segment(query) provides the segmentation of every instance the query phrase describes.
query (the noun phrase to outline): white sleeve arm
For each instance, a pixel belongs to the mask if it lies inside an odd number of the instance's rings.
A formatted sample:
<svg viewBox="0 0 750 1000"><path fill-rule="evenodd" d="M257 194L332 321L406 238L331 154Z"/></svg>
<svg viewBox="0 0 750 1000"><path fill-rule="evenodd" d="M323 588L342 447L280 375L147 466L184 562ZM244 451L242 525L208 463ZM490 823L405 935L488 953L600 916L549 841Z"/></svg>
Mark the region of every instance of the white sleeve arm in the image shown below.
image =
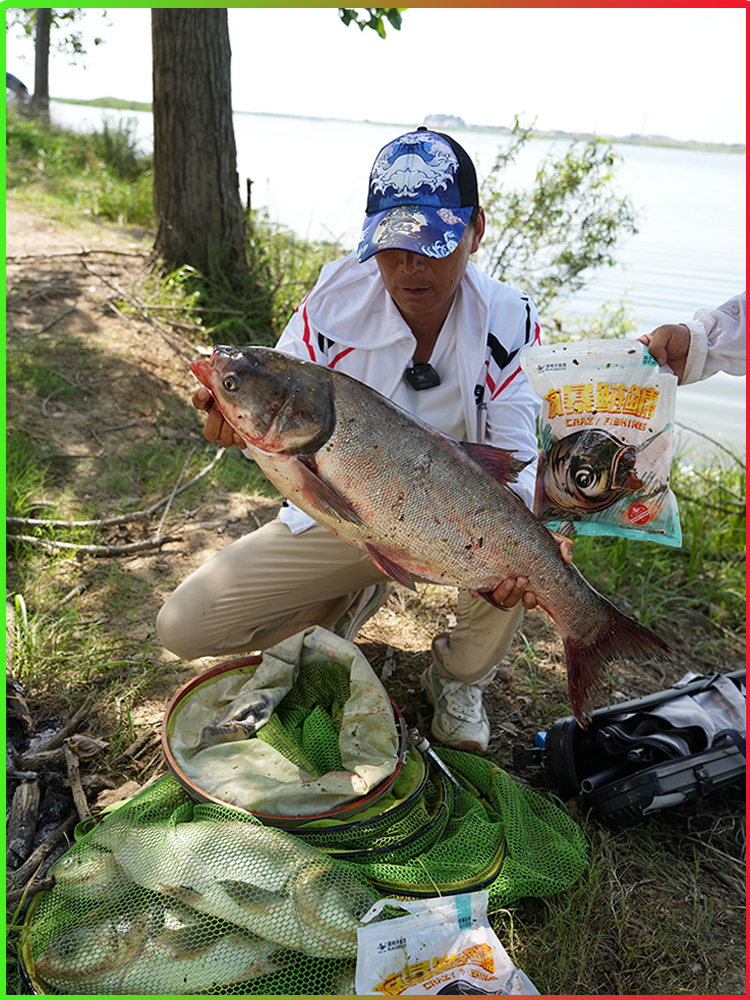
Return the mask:
<svg viewBox="0 0 750 1000"><path fill-rule="evenodd" d="M720 371L739 376L746 374L746 292L727 301L716 309L702 309L697 311L692 321L684 324L690 329L691 341L684 374L680 384L689 384L708 378Z"/></svg>

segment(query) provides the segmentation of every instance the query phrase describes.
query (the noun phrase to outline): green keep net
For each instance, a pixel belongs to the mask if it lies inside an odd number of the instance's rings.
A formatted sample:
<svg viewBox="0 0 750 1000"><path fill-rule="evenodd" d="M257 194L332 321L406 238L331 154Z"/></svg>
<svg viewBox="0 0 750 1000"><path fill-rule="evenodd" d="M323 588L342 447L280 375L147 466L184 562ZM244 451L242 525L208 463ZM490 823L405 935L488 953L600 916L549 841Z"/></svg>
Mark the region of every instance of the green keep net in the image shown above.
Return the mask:
<svg viewBox="0 0 750 1000"><path fill-rule="evenodd" d="M490 912L527 896L548 896L565 890L577 880L587 865L585 841L579 828L558 806L515 782L490 760L453 750L417 743L411 746L388 793L343 819L312 816L290 831L271 826L237 807L193 800L174 776L165 776L91 827L53 867L54 889L35 895L27 912L22 939L23 962L35 993L53 994L353 995L359 920L380 897L410 898L488 889ZM327 661L304 674L258 734L313 776L341 765L336 744L348 685L336 661Z"/></svg>

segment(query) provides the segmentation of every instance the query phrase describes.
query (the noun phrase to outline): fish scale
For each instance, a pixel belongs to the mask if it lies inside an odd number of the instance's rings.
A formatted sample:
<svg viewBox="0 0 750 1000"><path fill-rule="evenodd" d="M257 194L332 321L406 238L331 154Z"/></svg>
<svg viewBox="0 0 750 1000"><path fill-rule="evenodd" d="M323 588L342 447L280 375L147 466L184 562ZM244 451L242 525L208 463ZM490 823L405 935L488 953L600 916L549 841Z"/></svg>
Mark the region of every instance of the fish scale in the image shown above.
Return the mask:
<svg viewBox="0 0 750 1000"><path fill-rule="evenodd" d="M250 454L283 495L340 538L365 550L384 573L413 590L415 579L475 590L495 605L492 593L506 577L527 576L529 589L560 628L566 654L570 700L576 718L583 723L585 705L605 662L615 659L670 659L673 651L657 635L624 615L592 587L574 566L563 563L555 537L531 513L510 487L523 465L508 451L450 439L367 386L344 374L269 348L216 346L210 360L198 359L190 368L210 391L224 418L245 441Z"/></svg>

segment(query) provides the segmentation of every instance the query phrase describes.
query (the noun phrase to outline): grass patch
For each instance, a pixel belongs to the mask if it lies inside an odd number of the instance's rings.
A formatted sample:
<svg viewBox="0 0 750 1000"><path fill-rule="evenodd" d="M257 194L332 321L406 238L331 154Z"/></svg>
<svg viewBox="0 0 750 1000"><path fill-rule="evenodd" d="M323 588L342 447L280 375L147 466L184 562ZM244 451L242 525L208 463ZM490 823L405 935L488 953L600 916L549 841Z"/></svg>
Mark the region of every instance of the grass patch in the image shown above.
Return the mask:
<svg viewBox="0 0 750 1000"><path fill-rule="evenodd" d="M80 461L62 456L46 456L47 448L19 430L13 430L6 441L7 466L6 517L94 519L134 509L147 509L181 483L186 483L210 463L216 454L216 448L195 435L192 447L170 448L159 436L130 439L116 448L116 461L112 452ZM279 497L278 492L254 463L250 462L234 448L189 492L175 497L170 510L175 517L190 507L209 501L213 496L236 492ZM59 540L73 540L85 544L92 540L91 530L57 528L54 536ZM39 499L54 496L54 501Z"/></svg>
<svg viewBox="0 0 750 1000"><path fill-rule="evenodd" d="M635 543L623 538L578 537L575 546L575 562L590 582L645 625L656 630L674 630L675 623L687 619L708 629L707 641L722 644L733 640L735 645L743 633L745 617L745 555L746 533L745 498L745 465L739 458L720 457L710 466L700 469L674 464L671 484L678 498L683 539L682 548L673 548L653 543Z"/></svg>
<svg viewBox="0 0 750 1000"><path fill-rule="evenodd" d="M135 143L133 122L105 122L101 131L78 133L43 125L31 117L9 114L6 125L6 188L17 198L32 206L54 211L56 218L60 207L115 222L153 226L152 181L152 162L150 157L139 152Z"/></svg>
<svg viewBox="0 0 750 1000"><path fill-rule="evenodd" d="M53 396L57 399L79 400L82 394L79 386L64 375L55 361L47 363L27 354L9 352L6 359L6 378L26 394L33 394L43 400ZM54 355L60 353L53 348L50 354Z"/></svg>
<svg viewBox="0 0 750 1000"><path fill-rule="evenodd" d="M36 507L39 497L43 496L48 466L43 464L40 454L40 449L35 440L21 431L11 429L6 446L6 516L17 517L29 517Z"/></svg>
<svg viewBox="0 0 750 1000"><path fill-rule="evenodd" d="M569 892L546 900L527 901L513 911L504 910L492 915L492 924L514 960L526 972L542 995L708 995L716 992L720 976L745 967L741 908L721 895L707 896L702 879L702 865L695 848L696 841L710 844L715 831L695 823L695 814L675 812L635 829L615 833L601 828L597 823L580 816L591 851L591 868ZM736 947L727 950L721 927L737 928ZM713 825L728 827L732 824L719 807Z"/></svg>
<svg viewBox="0 0 750 1000"><path fill-rule="evenodd" d="M79 685L107 686L108 696L116 694L124 681L128 690L142 687L144 679L134 685L134 673L130 667L142 668L151 650L120 635L107 634L104 628L107 619L86 619L72 609L59 609L52 617L40 608L33 613L27 610L19 617L17 610L17 642L14 657L15 677L39 690L54 684L56 695L75 704ZM114 589L118 602L126 600L127 591L121 585ZM24 589L31 594L32 601L40 596L27 584ZM113 594L113 589L105 586L101 592Z"/></svg>

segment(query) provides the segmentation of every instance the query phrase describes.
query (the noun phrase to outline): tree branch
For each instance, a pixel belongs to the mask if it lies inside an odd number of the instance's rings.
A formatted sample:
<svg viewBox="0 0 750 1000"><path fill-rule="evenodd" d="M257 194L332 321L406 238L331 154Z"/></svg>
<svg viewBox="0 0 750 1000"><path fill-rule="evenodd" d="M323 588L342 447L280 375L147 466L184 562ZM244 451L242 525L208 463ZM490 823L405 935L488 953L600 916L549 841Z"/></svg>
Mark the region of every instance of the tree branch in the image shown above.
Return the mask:
<svg viewBox="0 0 750 1000"><path fill-rule="evenodd" d="M219 448L212 461L189 481L176 490L147 509L123 515L93 520L68 520L40 519L13 517L6 517L6 527L15 528L26 528L41 527L70 529L78 528L119 526L141 520L146 520L175 497L196 483L216 466L221 459L228 453L229 449Z"/></svg>
<svg viewBox="0 0 750 1000"><path fill-rule="evenodd" d="M26 535L6 535L7 540L22 542L43 547L49 550L62 549L75 550L77 554L83 554L95 557L102 557L126 555L160 547L169 542L181 541L183 536L167 536L140 542L121 545L82 545L78 543L59 542Z"/></svg>

